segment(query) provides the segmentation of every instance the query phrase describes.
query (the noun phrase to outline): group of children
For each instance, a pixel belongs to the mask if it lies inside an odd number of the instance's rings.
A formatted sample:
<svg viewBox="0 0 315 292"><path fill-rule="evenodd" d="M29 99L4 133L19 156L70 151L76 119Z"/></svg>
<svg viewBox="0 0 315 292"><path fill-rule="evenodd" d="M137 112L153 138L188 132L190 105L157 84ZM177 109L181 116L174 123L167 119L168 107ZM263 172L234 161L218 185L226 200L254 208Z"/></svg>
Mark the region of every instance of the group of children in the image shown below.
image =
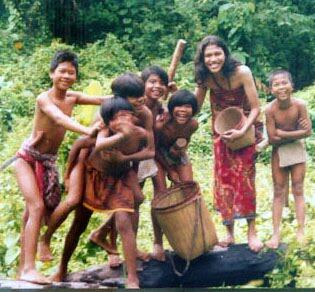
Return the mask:
<svg viewBox="0 0 315 292"><path fill-rule="evenodd" d="M169 99L167 109L163 107L160 100L168 94L169 86L167 73L158 66L152 66L145 69L139 78L136 74L126 73L113 80L111 96L95 97L68 90L75 81L78 73L78 63L76 55L67 51L61 51L56 53L51 63L50 76L53 84L52 88L37 97L33 129L30 138L26 140L17 154L18 158L14 166L18 184L26 202L21 237L21 257L18 277L22 280L44 284L53 281L61 281L66 277L68 263L78 243L80 236L86 228L93 211L107 211L110 215L108 220L90 235L90 240L108 251L110 264L113 267L120 264L116 241L118 233L121 237L123 251L128 274L126 288L139 288L139 282L136 269L136 258L148 259L149 255L138 250L136 240L139 217L139 207L144 199L142 189L146 175L140 178L138 173L153 174L154 199L167 191L166 177L174 184L193 180L193 170L186 151L192 135L198 128L198 122L193 118L198 110L198 103L194 94L186 90L176 90ZM305 105L300 101L292 98L293 84L289 73L285 71L277 71L270 77L271 91L276 98L268 107L266 112L269 143L273 145L272 166L275 189L273 213L274 233L268 245L276 249L280 240L279 228L281 219L283 192L290 172L292 177L292 186L297 208L298 230L298 239L304 236L304 214L303 181L305 170L305 161L291 166L279 167L278 146L310 135L311 128ZM75 216L66 238L61 261L57 273L48 279L36 270L35 259L38 247L40 260L51 260L50 243L52 235L73 209ZM66 189L68 194L62 202L55 162L58 149L64 137L66 129L84 135L75 141L69 154L65 180ZM99 114L90 127L82 126L71 118L72 109L77 104L88 104L101 105ZM153 252L150 256L158 260L164 260L162 232L152 211L154 238ZM43 219L48 226L44 235L40 236L40 229Z"/></svg>

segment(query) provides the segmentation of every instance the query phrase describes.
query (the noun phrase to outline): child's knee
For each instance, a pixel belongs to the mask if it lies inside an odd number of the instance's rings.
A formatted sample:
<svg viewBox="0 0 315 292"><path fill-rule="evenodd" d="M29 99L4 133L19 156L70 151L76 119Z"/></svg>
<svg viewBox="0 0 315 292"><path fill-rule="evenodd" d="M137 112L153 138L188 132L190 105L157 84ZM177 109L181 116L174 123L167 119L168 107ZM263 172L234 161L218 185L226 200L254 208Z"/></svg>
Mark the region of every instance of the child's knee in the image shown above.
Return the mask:
<svg viewBox="0 0 315 292"><path fill-rule="evenodd" d="M274 187L274 197L279 198L283 197L284 193L285 195L286 189L286 185L282 184L275 184Z"/></svg>
<svg viewBox="0 0 315 292"><path fill-rule="evenodd" d="M295 196L302 196L303 194L303 182L292 182L292 192L294 195Z"/></svg>
<svg viewBox="0 0 315 292"><path fill-rule="evenodd" d="M44 214L45 210L45 206L43 202L41 201L40 201L33 203L28 206L29 214L30 216L35 214L36 215L42 217Z"/></svg>
<svg viewBox="0 0 315 292"><path fill-rule="evenodd" d="M65 202L66 202L67 207L71 210L75 209L75 208L80 204L81 200L80 196L75 196L67 198Z"/></svg>
<svg viewBox="0 0 315 292"><path fill-rule="evenodd" d="M129 230L132 230L132 227L130 215L126 212L119 212L119 215L117 212L115 215L116 226L118 233L123 234L131 231Z"/></svg>

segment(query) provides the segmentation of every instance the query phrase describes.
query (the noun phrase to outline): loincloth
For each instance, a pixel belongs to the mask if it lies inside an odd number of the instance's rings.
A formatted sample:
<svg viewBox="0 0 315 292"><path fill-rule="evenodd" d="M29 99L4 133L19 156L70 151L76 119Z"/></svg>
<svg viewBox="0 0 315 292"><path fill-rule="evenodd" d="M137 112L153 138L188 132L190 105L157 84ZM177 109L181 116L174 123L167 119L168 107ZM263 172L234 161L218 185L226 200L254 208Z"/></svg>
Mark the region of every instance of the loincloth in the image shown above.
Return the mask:
<svg viewBox="0 0 315 292"><path fill-rule="evenodd" d="M307 159L307 156L305 148L303 141L299 140L297 140L290 143L284 144L279 146L278 150L279 158L279 164L280 168L290 166L301 163L305 163Z"/></svg>
<svg viewBox="0 0 315 292"><path fill-rule="evenodd" d="M147 178L156 176L158 169L156 163L154 159L148 159L146 160L140 161L137 174L139 183L140 182L142 182Z"/></svg>
<svg viewBox="0 0 315 292"><path fill-rule="evenodd" d="M20 150L17 152L16 156L23 159L30 164L33 169L35 173L36 181L40 192L43 198L46 208L52 210L56 208L59 203L61 199L61 190L58 177L58 173L56 165L56 155L48 154L43 154L34 148L30 146L29 140L26 140L23 144Z"/></svg>
<svg viewBox="0 0 315 292"><path fill-rule="evenodd" d="M185 154L178 157L176 157L172 156L169 150L164 147L160 147L158 151L159 151L169 166L173 166L186 165L190 163L189 157L188 156L186 152L185 153Z"/></svg>
<svg viewBox="0 0 315 292"><path fill-rule="evenodd" d="M92 167L87 166L85 173L85 180L86 184L84 197L83 198L83 202L84 206L91 210L96 211L102 211L115 212L117 211L134 212L134 194L130 187L126 184L126 180L128 172L128 170L125 171L125 173L118 177L106 175Z"/></svg>

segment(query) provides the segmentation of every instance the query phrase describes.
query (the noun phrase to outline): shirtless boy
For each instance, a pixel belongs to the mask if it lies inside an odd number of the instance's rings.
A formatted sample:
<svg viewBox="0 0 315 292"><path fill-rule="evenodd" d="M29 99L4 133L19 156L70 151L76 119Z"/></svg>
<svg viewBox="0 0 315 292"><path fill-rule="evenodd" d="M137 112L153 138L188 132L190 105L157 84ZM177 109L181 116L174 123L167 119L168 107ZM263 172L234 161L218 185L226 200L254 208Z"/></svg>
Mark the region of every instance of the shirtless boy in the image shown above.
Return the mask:
<svg viewBox="0 0 315 292"><path fill-rule="evenodd" d="M68 262L77 245L80 236L86 228L93 211L109 211L115 214L115 222L118 233L121 235L124 255L128 274L126 288L139 288L139 282L136 271L136 242L132 219L132 214L134 211L134 194L128 178L128 173L133 170L130 162L109 161L107 158L108 152L106 151L115 149L125 155L131 155L139 151L148 138L147 131L140 127L134 125L133 107L124 99L117 97L103 103L101 110L101 115L107 127L100 131L95 144L95 148L91 147L88 158L86 162L85 179L85 191L83 201L83 205L79 205L76 210L74 220L66 238L65 245L60 266L54 280L61 281L66 275Z"/></svg>
<svg viewBox="0 0 315 292"><path fill-rule="evenodd" d="M19 187L25 199L26 206L23 221L23 225L21 235L21 253L19 274L19 278L26 281L44 284L49 283L48 279L39 273L35 267L35 259L37 248L37 243L42 219L46 218L58 204L60 200L60 187L58 181L58 174L55 164L56 154L60 145L63 140L66 130L72 131L90 136L96 134L98 126L91 128L85 127L70 118L73 109L76 104L99 104L103 101L99 98L89 98L79 93L66 91L73 85L77 77L78 71L78 64L76 55L67 51L58 51L52 60L50 68L50 77L53 84L52 88L47 91L42 93L37 97L34 120L34 124L30 138L26 140L17 154L19 158L15 163L14 167L17 180ZM25 234L27 234L27 240L25 240Z"/></svg>
<svg viewBox="0 0 315 292"><path fill-rule="evenodd" d="M158 167L158 171L156 179L160 188L154 191L155 199L161 193L165 192L167 188L166 181L166 175L174 184L193 180L193 174L192 167L187 154L187 150L190 139L193 134L198 128L198 121L192 118L196 114L198 106L196 96L187 90L177 90L171 97L168 103L168 113L163 114L156 122L156 159ZM154 216L152 216L154 233L154 248L152 257L161 261L165 260L162 237L162 233L161 229L157 223Z"/></svg>
<svg viewBox="0 0 315 292"><path fill-rule="evenodd" d="M129 162L129 161L136 162L154 157L153 121L151 112L144 104L144 82L135 74L129 73L125 73L114 80L111 86L114 97L119 96L125 99L132 105L134 112L135 124L147 130L148 134L148 143L141 149L138 152L127 155L117 150L108 151L108 159ZM56 220L51 220L52 224L48 226L48 230L43 238L42 251L43 259L51 259L52 257L49 247L50 240L53 233L64 220L71 210L72 210L81 202L84 165L85 156L84 151L80 154L80 148L84 147L84 142L81 146L78 141L72 148L69 155L69 161L75 160L75 165L73 167L68 167L69 185L69 192L65 202L62 202L56 210L56 216L52 216ZM120 265L121 261L118 255L116 240L117 234L114 221L114 217L102 225L96 230L92 232L89 238L94 243L98 245L108 252L109 256L109 265L114 268ZM134 228L136 233L139 219L139 208L144 199L137 177L137 166L135 165L134 170L128 173L128 178L135 194ZM142 259L147 260L149 255L137 250L137 256ZM60 208L59 214L57 212Z"/></svg>
<svg viewBox="0 0 315 292"><path fill-rule="evenodd" d="M280 225L287 183L289 178L291 174L292 192L294 196L297 222L298 224L296 234L298 242L303 243L304 239L305 205L303 191L303 187L306 165L303 155L305 158L305 151L303 143L299 140L311 136L311 124L304 101L292 97L293 87L292 77L290 73L283 70L273 72L270 76L269 82L271 93L277 98L270 103L266 109L266 120L269 143L273 145L272 158L272 173L274 189L273 210L273 234L271 239L266 244L268 247L276 249L279 245L280 241ZM293 143L297 143L298 150L298 154L290 154L294 156L302 157L301 161L292 162L293 164L286 166L281 161L281 147L287 146Z"/></svg>

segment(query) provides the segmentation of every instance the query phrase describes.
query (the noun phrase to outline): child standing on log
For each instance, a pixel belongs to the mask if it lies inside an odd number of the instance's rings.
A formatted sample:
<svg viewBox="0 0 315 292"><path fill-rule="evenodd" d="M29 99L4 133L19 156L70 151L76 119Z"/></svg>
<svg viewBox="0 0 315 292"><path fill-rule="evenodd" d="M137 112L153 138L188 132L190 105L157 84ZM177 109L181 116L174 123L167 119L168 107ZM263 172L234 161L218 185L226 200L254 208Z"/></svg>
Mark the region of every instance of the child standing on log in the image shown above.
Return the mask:
<svg viewBox="0 0 315 292"><path fill-rule="evenodd" d="M269 104L266 110L266 121L269 143L273 145L272 156L272 173L274 189L273 210L273 234L271 239L265 244L271 248L278 248L280 241L280 225L286 190L290 174L292 185L292 192L294 196L296 213L296 217L298 225L296 233L297 239L299 243L304 243L305 206L303 188L306 166L306 154L305 147L301 139L310 136L312 131L311 124L304 101L292 97L293 85L291 74L287 71L281 69L270 74L269 83L272 94L277 98Z"/></svg>
<svg viewBox="0 0 315 292"><path fill-rule="evenodd" d="M35 283L44 284L50 281L37 271L35 265L35 259L37 248L37 244L41 223L44 218L47 218L59 203L61 194L58 179L58 175L55 163L56 159L56 154L67 130L87 135L95 135L98 129L97 125L91 128L83 126L70 118L73 109L76 104L100 104L102 100L99 98L88 98L81 94L74 92L67 92L76 80L78 72L78 64L76 55L67 51L59 51L55 55L51 63L50 70L50 77L53 84L52 88L47 91L42 93L37 97L34 120L34 124L30 138L24 142L17 154L18 159L14 165L18 185L24 197L26 204L21 235L21 252L19 274L19 279Z"/></svg>
<svg viewBox="0 0 315 292"><path fill-rule="evenodd" d="M166 174L172 183L176 184L182 182L193 181L193 174L192 167L187 154L188 145L191 137L198 128L198 121L192 118L196 113L198 109L197 99L194 94L186 90L179 90L172 95L168 103L168 112L158 117L156 124L156 159L158 167L158 172L156 178L160 187L154 191L154 199L158 198L158 195L165 192L167 188L166 181ZM153 212L152 217L154 233L154 247L152 257L161 261L165 260L162 237L162 232L157 222Z"/></svg>
<svg viewBox="0 0 315 292"><path fill-rule="evenodd" d="M136 124L144 128L148 131L148 143L136 153L127 156L118 150L108 151L108 159L112 160L128 162L151 158L154 156L154 145L152 125L153 124L152 117L150 110L144 106L144 86L143 82L137 75L130 73L125 73L114 80L111 86L114 97L119 96L127 100L132 106L135 112L135 116ZM81 202L83 192L84 170L84 162L86 159L86 151L79 151L86 146L86 139L81 137L73 146L69 154L66 176L66 181L68 181L68 195L65 200L58 206L52 215L52 219L49 224L47 231L42 238L40 246L41 256L41 260L52 260L52 255L49 247L52 235L55 231L67 217L69 213L77 207ZM116 244L115 227L114 220L112 219L90 234L90 240L104 249L109 253L109 263L111 267L117 267L121 262L118 256ZM134 220L136 226L138 221L138 210L140 205L144 199L138 182L135 168L134 172L129 171L129 179L134 182L132 183L135 195L135 207ZM109 241L105 240L107 236L111 237Z"/></svg>
<svg viewBox="0 0 315 292"><path fill-rule="evenodd" d="M132 215L134 211L134 193L128 177L130 171L133 171L132 164L128 161L115 161L107 159L108 151L116 150L127 156L138 152L148 140L148 134L146 130L140 127L134 125L134 112L132 106L125 100L121 98L114 98L102 104L101 111L101 115L105 124L107 127L100 131L97 137L95 146L90 149L88 158L86 162L85 177L85 190L83 200L83 205L79 205L76 210L74 220L66 238L65 245L60 266L57 273L53 278L58 281L63 280L66 275L68 262L77 245L80 236L86 228L93 211L108 211L115 214L115 225L122 238L123 249L128 273L126 288L139 288L139 282L136 271L136 244L135 233L133 228Z"/></svg>

